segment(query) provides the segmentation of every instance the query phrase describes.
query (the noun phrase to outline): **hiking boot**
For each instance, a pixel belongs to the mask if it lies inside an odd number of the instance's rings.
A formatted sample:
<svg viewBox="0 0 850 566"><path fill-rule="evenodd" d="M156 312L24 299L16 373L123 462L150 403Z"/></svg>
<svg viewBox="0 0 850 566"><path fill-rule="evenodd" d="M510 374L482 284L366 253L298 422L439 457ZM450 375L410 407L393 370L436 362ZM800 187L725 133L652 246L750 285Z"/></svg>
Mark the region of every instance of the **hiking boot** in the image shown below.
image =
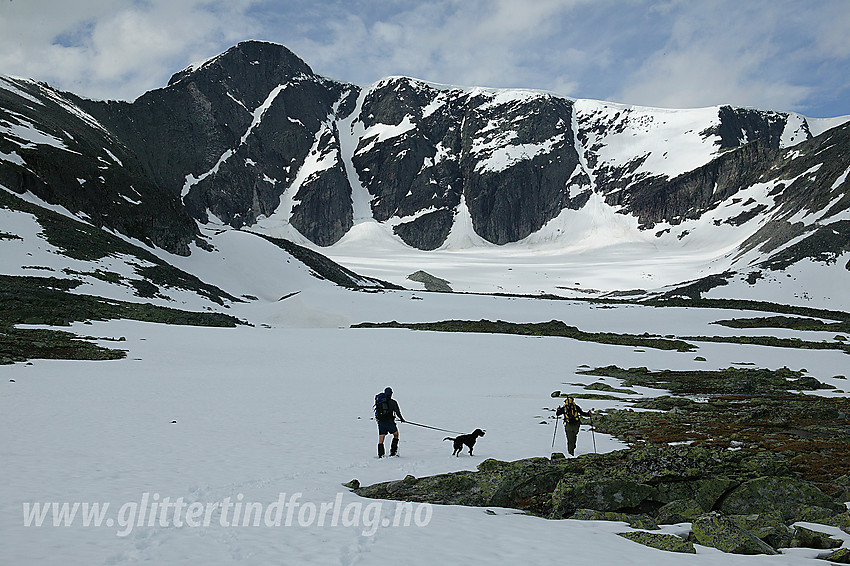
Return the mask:
<svg viewBox="0 0 850 566"><path fill-rule="evenodd" d="M378 450L378 458L380 458L384 457L385 453L385 448L383 443L379 443L377 446Z"/></svg>
<svg viewBox="0 0 850 566"><path fill-rule="evenodd" d="M392 441L391 445L390 456L396 456L397 454L398 448L398 444L399 440L395 437Z"/></svg>

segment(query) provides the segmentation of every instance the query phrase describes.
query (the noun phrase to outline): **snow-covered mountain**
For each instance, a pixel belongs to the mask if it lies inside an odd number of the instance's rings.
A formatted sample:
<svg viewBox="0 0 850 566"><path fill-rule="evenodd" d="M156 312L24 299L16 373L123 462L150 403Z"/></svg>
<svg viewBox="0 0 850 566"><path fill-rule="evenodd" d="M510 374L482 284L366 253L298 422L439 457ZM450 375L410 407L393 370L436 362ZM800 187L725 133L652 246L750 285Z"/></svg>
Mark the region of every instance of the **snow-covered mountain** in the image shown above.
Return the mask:
<svg viewBox="0 0 850 566"><path fill-rule="evenodd" d="M367 500L347 487L481 469L495 462L547 457L564 446L553 396L571 392L595 415L622 409L637 415L667 414L686 442L650 424L660 441L747 455L748 475L787 465L761 455L757 436L770 437L794 474L801 467L847 493L847 462L830 456L848 439L846 370L850 228L850 123L775 112L725 107L691 110L641 108L530 91L448 87L395 76L365 88L322 78L284 47L251 41L174 76L169 85L129 103L85 100L30 80L0 76L0 485L0 563L74 563L235 564L373 564L397 555L412 564L511 564L563 560L565 547L576 564L739 565L762 563L818 566L824 550L783 547L781 556L744 556L696 544L692 555L656 550L619 536L642 530L623 522L645 500L621 500L611 520L549 520L512 509L416 504L415 522L398 522L412 503ZM663 478L674 509L686 509L698 484L726 499L735 477L701 478L699 468L663 457L631 473ZM722 396L668 397L667 382L630 382L589 368L697 374L705 382L729 372L742 380ZM390 384L405 413L399 458L376 459L372 400ZM607 434L590 421L579 434L577 456L599 461L642 437ZM488 430L472 456L452 457L444 436L479 427ZM463 333L398 329L400 323L460 321ZM690 535L691 523L676 522L645 533L675 541ZM775 373L788 382L782 393L761 393L761 375ZM684 401L720 426L705 436ZM846 526L846 516L827 517L807 504L806 519ZM850 546L850 535L836 526L815 525ZM540 336L539 327L575 329L568 335ZM526 327L522 334L491 333L494 326ZM758 301L692 301L680 297L750 299ZM495 491L518 484L510 471Z"/></svg>
<svg viewBox="0 0 850 566"><path fill-rule="evenodd" d="M451 87L403 77L389 77L365 88L315 75L308 65L284 47L251 40L175 75L166 87L145 94L132 103L86 100L33 81L4 77L0 82L0 184L18 194L29 192L48 203L60 205L89 222L184 256L193 242L206 246L197 224L248 229L310 245L337 259L353 258L379 245L409 251L418 263L426 261L416 250L478 251L489 248L531 254L607 248L614 244L639 242L648 255L675 257L701 256L700 268L686 276L625 283L627 287L653 288L734 270L746 275L763 268L785 268L806 259L831 264L850 251L848 186L850 125L843 119L809 119L798 114L730 107L672 110L572 99L541 91Z"/></svg>

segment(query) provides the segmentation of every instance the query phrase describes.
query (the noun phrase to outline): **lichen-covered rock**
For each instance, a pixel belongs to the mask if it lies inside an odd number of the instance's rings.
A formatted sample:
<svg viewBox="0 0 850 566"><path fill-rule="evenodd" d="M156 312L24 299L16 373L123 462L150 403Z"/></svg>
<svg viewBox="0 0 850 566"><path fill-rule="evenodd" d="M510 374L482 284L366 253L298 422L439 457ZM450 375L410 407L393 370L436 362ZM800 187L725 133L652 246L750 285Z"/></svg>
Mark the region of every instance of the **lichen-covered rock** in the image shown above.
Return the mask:
<svg viewBox="0 0 850 566"><path fill-rule="evenodd" d="M651 533L643 531L634 531L636 532L618 533L622 537L647 546L661 550L673 552L690 553L697 553L692 542L684 540L676 535L657 533Z"/></svg>
<svg viewBox="0 0 850 566"><path fill-rule="evenodd" d="M673 524L687 522L691 522L706 512L696 501L689 499L676 500L666 504L657 510L657 522L660 524Z"/></svg>
<svg viewBox="0 0 850 566"><path fill-rule="evenodd" d="M709 477L692 481L675 481L659 483L656 487L657 491L656 498L659 502L668 503L679 500L693 500L702 508L702 512L710 511L723 494L740 482L728 478L722 477Z"/></svg>
<svg viewBox="0 0 850 566"><path fill-rule="evenodd" d="M464 471L421 478L408 476L403 480L386 482L356 489L357 494L365 497L459 505L512 507L540 514L548 514L551 494L562 477L570 471L571 461L553 462L545 458L531 458L512 462L505 462L489 459L478 465L479 472Z"/></svg>
<svg viewBox="0 0 850 566"><path fill-rule="evenodd" d="M791 467L787 459L777 453L761 451L748 456L741 461L740 469L751 473L758 477L769 476L788 476L792 474Z"/></svg>
<svg viewBox="0 0 850 566"><path fill-rule="evenodd" d="M839 492L836 495L836 499L840 501L850 501L850 476L846 475L842 475L835 480L833 484Z"/></svg>
<svg viewBox="0 0 850 566"><path fill-rule="evenodd" d="M546 463L536 462L531 462L526 466L507 470L493 478L492 483L494 487L489 499L489 505L504 507L511 507L535 510L541 510L549 505L550 495L556 487L564 474L563 468L550 464L544 459Z"/></svg>
<svg viewBox="0 0 850 566"><path fill-rule="evenodd" d="M850 564L850 548L841 548L829 554L822 556L818 556L821 558L832 563L843 564Z"/></svg>
<svg viewBox="0 0 850 566"><path fill-rule="evenodd" d="M359 488L354 491L360 496L381 499L391 499L442 504L485 506L488 496L484 488L486 484L479 481L474 472L457 472L416 479L409 475L403 480L386 482Z"/></svg>
<svg viewBox="0 0 850 566"><path fill-rule="evenodd" d="M800 479L789 477L760 477L746 482L733 490L726 496L719 510L726 514L747 514L771 512L779 513L785 521L795 519L807 508L815 506L833 509L837 514L844 510L844 506L836 503L813 484Z"/></svg>
<svg viewBox="0 0 850 566"><path fill-rule="evenodd" d="M477 469L483 472L494 471L504 467L510 464L509 462L498 460L492 458L488 458L483 461L477 465Z"/></svg>
<svg viewBox="0 0 850 566"><path fill-rule="evenodd" d="M750 532L740 527L731 519L716 512L712 512L701 516L692 523L692 540L698 544L715 548L725 552L750 555L761 554L766 554L770 555L777 554L775 550Z"/></svg>
<svg viewBox="0 0 850 566"><path fill-rule="evenodd" d="M836 508L829 508L817 506L803 508L794 518L795 521L801 521L815 523L825 524L833 526L849 526L850 522L834 524L835 521L840 521L841 513L836 514ZM843 515L847 515L846 510Z"/></svg>
<svg viewBox="0 0 850 566"><path fill-rule="evenodd" d="M795 533L791 542L790 546L796 548L800 547L804 548L825 549L837 548L843 545L843 541L833 538L831 538L829 534L820 532L800 526L794 526Z"/></svg>
<svg viewBox="0 0 850 566"><path fill-rule="evenodd" d="M781 516L777 513L761 513L763 514L739 515L732 515L728 517L742 528L750 532L773 548L785 548L790 546L791 541L793 534L792 530L786 525Z"/></svg>
<svg viewBox="0 0 850 566"><path fill-rule="evenodd" d="M806 519L812 521L838 515L845 509L811 483L792 477L757 477L758 471L767 470L786 473L785 458L779 455L756 456L752 454L712 447L677 446L637 446L629 449L602 454L588 454L573 458L531 458L510 462L488 459L479 464L477 471L464 471L422 478L412 477L355 489L356 493L364 497L459 505L509 507L551 518L568 518L580 509L636 515L652 515L655 520L666 523L692 522L703 513L718 507L726 514L744 515L774 513L787 523ZM777 540L783 540L779 531Z"/></svg>
<svg viewBox="0 0 850 566"><path fill-rule="evenodd" d="M625 472L636 481L643 483L661 484L668 482L699 481L707 477L722 476L728 471L734 471L741 467L742 454L716 447L680 445L674 446L650 446L632 449L625 465ZM688 498L688 495L674 497L669 500Z"/></svg>
<svg viewBox="0 0 850 566"><path fill-rule="evenodd" d="M552 494L553 517L558 518L572 514L577 508L589 508L601 511L617 511L638 507L653 491L651 486L633 481L625 478L609 478L597 480L589 480L567 476L560 481Z"/></svg>
<svg viewBox="0 0 850 566"><path fill-rule="evenodd" d="M607 521L622 522L629 524L632 528L648 530L655 530L659 528L655 520L648 515L643 514L637 515L633 514L610 512L597 511L592 509L578 509L569 519L582 520Z"/></svg>
<svg viewBox="0 0 850 566"><path fill-rule="evenodd" d="M805 520L811 522L817 522L822 524L841 528L847 532L850 527L850 511L843 511L845 512L817 521L812 521L808 519L802 518L799 520Z"/></svg>

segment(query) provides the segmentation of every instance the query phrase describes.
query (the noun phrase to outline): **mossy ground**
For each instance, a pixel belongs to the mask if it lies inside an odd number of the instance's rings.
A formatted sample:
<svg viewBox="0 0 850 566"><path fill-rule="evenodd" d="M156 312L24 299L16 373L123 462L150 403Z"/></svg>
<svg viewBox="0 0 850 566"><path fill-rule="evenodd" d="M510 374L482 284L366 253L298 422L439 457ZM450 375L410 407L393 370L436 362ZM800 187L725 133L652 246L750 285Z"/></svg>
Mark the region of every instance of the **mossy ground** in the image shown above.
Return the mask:
<svg viewBox="0 0 850 566"><path fill-rule="evenodd" d="M782 328L805 331L850 332L850 321L834 322L826 322L821 320L803 317L771 316L771 317L739 318L717 321L712 323L732 328Z"/></svg>
<svg viewBox="0 0 850 566"><path fill-rule="evenodd" d="M405 328L414 330L448 332L461 332L562 337L583 341L611 344L653 348L666 350L691 351L695 349L693 345L681 340L671 339L649 334L637 335L601 332L586 332L557 320L541 323L518 323L484 320L475 321L463 320L449 320L430 323L400 323L395 321L380 323L363 323L351 326L355 328Z"/></svg>
<svg viewBox="0 0 850 566"><path fill-rule="evenodd" d="M682 337L653 335L646 333L638 335L607 332L586 332L557 320L540 323L516 323L503 321L477 320L447 320L427 323L400 323L396 321L376 323L366 322L354 325L353 328L403 328L425 331L483 333L562 337L597 343L680 351L683 352L694 351L698 348L692 342L716 342L750 344L774 347L806 349L829 349L840 350L850 353L850 344L844 341L818 342L803 340L796 338L780 338L769 336L688 336ZM836 329L842 329L849 323L837 323Z"/></svg>
<svg viewBox="0 0 850 566"><path fill-rule="evenodd" d="M631 444L640 443L665 444L682 442L735 449L753 453L764 451L776 452L788 457L792 470L805 479L823 486L824 491L836 493L835 484L842 476L850 475L850 399L842 397L829 398L793 392L798 389L816 389L819 381L787 369L774 370L730 368L717 371L649 371L645 368L624 369L609 366L582 373L620 377L625 385L663 388L680 395L703 395L705 400L668 396L634 402L633 407L652 411L614 410L596 413L592 419L596 430L613 435Z"/></svg>
<svg viewBox="0 0 850 566"><path fill-rule="evenodd" d="M0 275L0 363L10 363L32 359L85 359L92 360L124 358L124 351L104 348L65 332L49 329L15 329L16 324L34 324L54 326L65 326L77 321L107 320L120 318L159 323L204 326L232 327L242 323L234 317L217 313L190 312L147 304L130 303L68 292L80 285L81 281L48 277L20 277Z"/></svg>
<svg viewBox="0 0 850 566"><path fill-rule="evenodd" d="M136 295L143 298L164 297L161 288L167 287L188 290L220 305L241 300L166 263L150 252L105 231L27 202L5 191L0 190L0 207L32 214L42 228L42 237L70 258L85 261L93 261L109 256L124 256L140 278L131 278L97 268L90 271L62 270L69 278L0 275L0 364L39 358L96 360L121 358L125 355L124 351L104 348L66 332L48 329L16 329L17 324L35 324L53 326L66 326L73 322L124 318L143 321L202 326L235 326L242 323L234 317L216 313L192 312L151 305L112 300L70 292L82 283L82 277L92 277L112 284L132 287ZM22 238L2 232L0 238L9 240ZM33 269L52 271L49 267L29 266Z"/></svg>

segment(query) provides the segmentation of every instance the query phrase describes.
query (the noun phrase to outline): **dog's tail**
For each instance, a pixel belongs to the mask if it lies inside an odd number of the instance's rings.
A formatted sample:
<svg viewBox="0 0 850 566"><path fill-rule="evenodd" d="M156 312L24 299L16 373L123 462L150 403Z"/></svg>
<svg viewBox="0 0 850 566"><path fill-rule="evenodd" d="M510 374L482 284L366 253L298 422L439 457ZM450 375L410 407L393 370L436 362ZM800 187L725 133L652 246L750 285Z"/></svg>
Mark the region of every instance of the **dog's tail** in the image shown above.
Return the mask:
<svg viewBox="0 0 850 566"><path fill-rule="evenodd" d="M450 440L454 441L455 439L451 437L447 437L442 440L444 441L446 440Z"/></svg>

